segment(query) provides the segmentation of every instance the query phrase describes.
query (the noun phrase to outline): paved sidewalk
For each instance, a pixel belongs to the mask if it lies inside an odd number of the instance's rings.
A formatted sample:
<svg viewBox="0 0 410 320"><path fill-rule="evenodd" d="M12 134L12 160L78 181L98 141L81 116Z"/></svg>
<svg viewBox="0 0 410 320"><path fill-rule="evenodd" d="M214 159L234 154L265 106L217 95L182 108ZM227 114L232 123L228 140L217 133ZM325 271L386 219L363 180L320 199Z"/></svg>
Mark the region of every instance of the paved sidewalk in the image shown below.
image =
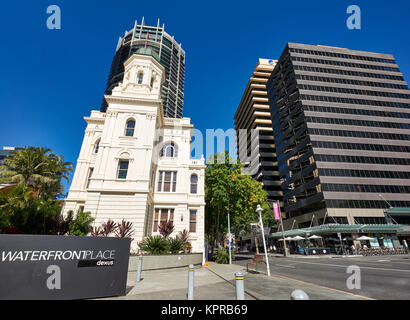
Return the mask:
<svg viewBox="0 0 410 320"><path fill-rule="evenodd" d="M198 267L195 269L194 284L195 282L194 294L195 300L235 300L235 287L234 272L241 270L245 275L245 300L289 300L291 292L296 289L304 290L309 296L311 300L356 300L365 298L356 295L280 276L273 276L269 277L263 274L247 273L244 267L237 265L222 265L211 262L209 267ZM122 297L107 298L109 299L132 300L186 300L188 277L188 273L187 268L148 271L142 272L142 280L138 283L135 282L136 276L136 272L128 272L127 295Z"/></svg>

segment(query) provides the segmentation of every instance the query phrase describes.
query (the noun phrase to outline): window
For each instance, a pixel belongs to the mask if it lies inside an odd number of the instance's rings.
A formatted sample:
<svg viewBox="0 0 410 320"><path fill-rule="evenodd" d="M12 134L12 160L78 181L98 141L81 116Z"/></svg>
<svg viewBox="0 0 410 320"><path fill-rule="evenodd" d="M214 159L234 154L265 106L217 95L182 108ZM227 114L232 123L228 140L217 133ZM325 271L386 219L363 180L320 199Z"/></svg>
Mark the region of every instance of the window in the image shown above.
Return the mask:
<svg viewBox="0 0 410 320"><path fill-rule="evenodd" d="M387 224L386 218L384 217L354 217L354 218L358 224Z"/></svg>
<svg viewBox="0 0 410 320"><path fill-rule="evenodd" d="M198 180L198 176L196 174L192 174L190 180L191 180L190 182L191 184L190 188L190 192L193 194L197 194L197 188Z"/></svg>
<svg viewBox="0 0 410 320"><path fill-rule="evenodd" d="M88 176L87 179L86 188L88 189L90 184L90 180L92 176L93 172L93 168L89 168Z"/></svg>
<svg viewBox="0 0 410 320"><path fill-rule="evenodd" d="M158 191L165 192L176 192L176 184L177 172L173 171L159 171L158 186Z"/></svg>
<svg viewBox="0 0 410 320"><path fill-rule="evenodd" d="M190 212L190 219L189 232L191 232L195 233L196 231L197 214L197 210L189 210Z"/></svg>
<svg viewBox="0 0 410 320"><path fill-rule="evenodd" d="M119 179L126 179L127 175L128 168L129 164L129 161L127 160L121 160L119 161L117 177Z"/></svg>
<svg viewBox="0 0 410 320"><path fill-rule="evenodd" d="M143 80L143 73L141 72L139 73L138 74L137 79L137 83L140 84L142 84Z"/></svg>
<svg viewBox="0 0 410 320"><path fill-rule="evenodd" d="M154 219L153 232L158 232L158 228L161 223L165 223L169 221L173 222L174 214L174 209L162 208L155 208Z"/></svg>
<svg viewBox="0 0 410 320"><path fill-rule="evenodd" d="M94 154L97 154L99 150L99 147L100 139L98 139L95 144L94 148L93 152L94 150Z"/></svg>
<svg viewBox="0 0 410 320"><path fill-rule="evenodd" d="M125 136L131 136L131 138L134 134L135 124L135 120L131 120L133 119L129 120L128 120L126 124Z"/></svg>
<svg viewBox="0 0 410 320"><path fill-rule="evenodd" d="M177 145L172 142L170 143L165 144L161 150L160 155L160 157L177 157Z"/></svg>
<svg viewBox="0 0 410 320"><path fill-rule="evenodd" d="M154 81L154 79L155 81L154 76L152 76L150 82L150 86L153 87Z"/></svg>

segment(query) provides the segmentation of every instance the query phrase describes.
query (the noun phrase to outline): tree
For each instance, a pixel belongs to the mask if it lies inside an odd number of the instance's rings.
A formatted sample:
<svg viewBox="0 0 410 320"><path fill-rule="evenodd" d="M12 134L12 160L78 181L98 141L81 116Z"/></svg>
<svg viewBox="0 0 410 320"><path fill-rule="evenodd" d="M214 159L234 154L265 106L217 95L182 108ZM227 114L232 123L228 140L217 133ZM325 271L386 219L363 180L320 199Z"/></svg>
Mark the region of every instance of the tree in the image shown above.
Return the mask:
<svg viewBox="0 0 410 320"><path fill-rule="evenodd" d="M242 165L237 161L232 161L227 152L224 154L216 154L211 156L210 160L205 172L205 193L206 209L205 207L206 223L205 228L208 240L213 245L212 248L221 244L223 240L223 236L227 231L227 213L229 208L231 225L231 232L238 235L250 231L250 224L259 222L259 217L256 211L257 205L260 204L264 210L263 215L263 219L267 226L272 225L274 220L272 211L267 203L267 194L263 189L260 183L252 179L252 177L241 173Z"/></svg>
<svg viewBox="0 0 410 320"><path fill-rule="evenodd" d="M58 202L54 200L36 197L35 193L21 182L10 194L0 194L0 215L1 227L0 232L5 232L9 233L10 228L13 228L13 233L34 234L50 234L53 224L52 220L56 218L61 213L61 208Z"/></svg>
<svg viewBox="0 0 410 320"><path fill-rule="evenodd" d="M61 156L52 153L50 149L39 147L28 147L21 150L13 151L4 159L3 163L0 167L0 183L23 183L24 187L30 187L38 196L46 199L51 198L55 199L58 193L62 193L63 189L61 182L62 179L69 180L69 176L73 170L73 164L70 162L65 162Z"/></svg>

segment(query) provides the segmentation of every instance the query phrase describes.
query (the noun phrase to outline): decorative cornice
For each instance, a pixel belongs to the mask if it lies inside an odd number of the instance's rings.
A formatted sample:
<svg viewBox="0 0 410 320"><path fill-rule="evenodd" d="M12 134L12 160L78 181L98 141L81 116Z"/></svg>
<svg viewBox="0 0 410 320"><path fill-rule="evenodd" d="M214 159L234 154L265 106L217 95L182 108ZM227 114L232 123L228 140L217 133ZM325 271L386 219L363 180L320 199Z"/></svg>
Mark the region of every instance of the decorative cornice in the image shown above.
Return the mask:
<svg viewBox="0 0 410 320"><path fill-rule="evenodd" d="M144 102L157 105L162 103L160 102L163 102L159 99L143 99L139 97L128 97L120 96L104 95L105 100L106 98L107 103L112 102L130 102L132 103L137 101L140 102Z"/></svg>

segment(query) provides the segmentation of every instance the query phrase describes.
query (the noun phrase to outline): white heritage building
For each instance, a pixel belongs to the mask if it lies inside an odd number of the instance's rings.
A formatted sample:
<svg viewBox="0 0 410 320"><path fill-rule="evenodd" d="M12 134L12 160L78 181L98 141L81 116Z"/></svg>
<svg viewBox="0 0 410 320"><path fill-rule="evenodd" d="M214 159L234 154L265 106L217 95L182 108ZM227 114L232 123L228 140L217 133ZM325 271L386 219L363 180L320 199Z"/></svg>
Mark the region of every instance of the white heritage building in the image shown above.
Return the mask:
<svg viewBox="0 0 410 320"><path fill-rule="evenodd" d="M74 176L64 207L63 212L83 210L91 213L95 220L94 225L98 226L110 219L120 223L123 219L133 223L134 231L132 245L133 250L138 249L138 243L146 236L158 234L157 227L163 221L172 220L175 227L172 237L185 229L190 232L190 241L193 247L193 252L203 252L204 244L204 190L205 170L204 159L197 160L191 159L191 140L193 128L189 118L176 119L172 118L164 118L160 93L164 77L164 67L154 58L156 54L148 49L140 49L139 54L134 54L124 63L125 69L123 82L113 89L112 95L105 96L108 106L106 112L92 110L90 116L85 118L87 125Z"/></svg>

